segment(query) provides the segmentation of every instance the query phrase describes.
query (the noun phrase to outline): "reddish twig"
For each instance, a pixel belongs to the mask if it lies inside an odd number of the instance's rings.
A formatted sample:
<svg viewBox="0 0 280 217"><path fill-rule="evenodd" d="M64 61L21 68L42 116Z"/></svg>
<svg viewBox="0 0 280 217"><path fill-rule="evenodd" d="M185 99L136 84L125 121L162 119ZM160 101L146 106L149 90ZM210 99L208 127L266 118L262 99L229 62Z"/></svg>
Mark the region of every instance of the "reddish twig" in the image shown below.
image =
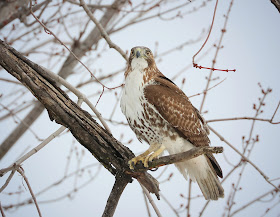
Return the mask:
<svg viewBox="0 0 280 217"><path fill-rule="evenodd" d="M214 71L221 71L228 72L232 71L234 72L237 70L235 69L219 69L215 68L205 67L199 65L195 63L193 63L193 67L201 69L208 69Z"/></svg>
<svg viewBox="0 0 280 217"><path fill-rule="evenodd" d="M211 80L213 72L213 70L215 67L216 61L219 51L221 47L221 45L224 35L226 31L226 28L228 20L232 5L233 5L233 0L230 3L227 13L225 16L225 20L221 35L217 47L216 45L216 50L212 64L209 76L207 80L206 88L205 89L205 94L204 92L203 97L199 111L202 112L202 110L206 97L207 93ZM196 64L194 62L192 63ZM216 12L216 7L215 10ZM214 15L213 18L214 20ZM192 60L194 61L194 59Z"/></svg>
<svg viewBox="0 0 280 217"><path fill-rule="evenodd" d="M213 71L223 71L227 72L231 71L235 72L237 70L235 69L231 70L227 69L217 69L213 67L207 67L201 66L196 63L195 62L195 57L199 54L206 44L210 36L213 26L215 18L218 2L218 0L216 0L216 4L214 10L212 21L209 31L209 32L206 39L205 40L202 46L201 47L193 57L192 63L193 61L193 67L201 69L209 69ZM226 31L224 27L222 30L222 34L223 33Z"/></svg>
<svg viewBox="0 0 280 217"><path fill-rule="evenodd" d="M206 44L210 36L214 22L216 13L217 6L218 4L218 0L216 0L216 4L214 10L212 21L209 31L208 35L207 35L206 39L201 47L196 53L193 57L193 66L196 67L194 66L198 64L195 64L195 57L199 54Z"/></svg>

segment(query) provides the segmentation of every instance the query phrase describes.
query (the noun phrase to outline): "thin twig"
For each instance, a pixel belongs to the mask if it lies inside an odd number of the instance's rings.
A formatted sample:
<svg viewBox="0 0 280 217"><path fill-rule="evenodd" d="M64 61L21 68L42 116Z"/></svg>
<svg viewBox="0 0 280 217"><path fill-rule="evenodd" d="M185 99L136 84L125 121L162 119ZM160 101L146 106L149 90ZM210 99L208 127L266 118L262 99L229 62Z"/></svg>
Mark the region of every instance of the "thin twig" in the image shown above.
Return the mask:
<svg viewBox="0 0 280 217"><path fill-rule="evenodd" d="M205 94L204 92L203 97L199 111L202 112L203 106L205 102L207 94L208 89L212 78L213 72L213 68L214 70L217 59L218 54L221 48L222 41L225 33L226 31L226 27L228 22L229 16L231 9L231 8L233 4L233 0L232 0L229 7L226 15L225 16L225 20L223 28L221 32L221 35L217 47L216 45L216 50L212 63L212 67L211 65L209 76L207 80L206 88L205 89ZM215 15L215 13L213 16L213 20ZM217 7L217 4L218 0L217 0L216 5ZM215 10L216 12L216 7Z"/></svg>
<svg viewBox="0 0 280 217"><path fill-rule="evenodd" d="M176 210L164 195L161 193L160 195L162 199L163 197L163 199L171 209L177 217L180 217L177 211Z"/></svg>
<svg viewBox="0 0 280 217"><path fill-rule="evenodd" d="M186 210L187 208L187 217L190 217L190 211L191 197L192 182L191 178L190 180L189 178L189 183L188 196L187 201L188 199Z"/></svg>
<svg viewBox="0 0 280 217"><path fill-rule="evenodd" d="M144 193L148 199L153 208L156 213L158 217L162 217L162 216L159 210L151 196L147 190L144 186L141 186L143 185L139 183L142 188Z"/></svg>
<svg viewBox="0 0 280 217"><path fill-rule="evenodd" d="M246 157L239 151L230 143L216 131L212 128L213 127L208 126L211 131L218 137L220 138L220 140L224 142L229 146L237 153L242 157L244 161L246 161L254 167L261 175L264 179L278 191L280 191L280 189L272 183L269 179L270 178L266 176L263 171L258 168L253 162Z"/></svg>
<svg viewBox="0 0 280 217"><path fill-rule="evenodd" d="M206 209L211 200L208 200L203 207L200 213L199 212L199 217L201 217Z"/></svg>
<svg viewBox="0 0 280 217"><path fill-rule="evenodd" d="M104 28L101 24L93 15L90 10L85 3L84 0L80 0L80 6L82 6L87 14L90 18L95 24L99 30L101 35L106 41L108 43L109 47L114 49L121 54L126 61L128 61L128 58L126 54L119 46L112 42L112 41Z"/></svg>
<svg viewBox="0 0 280 217"><path fill-rule="evenodd" d="M1 200L0 203L0 210L2 217L5 217L5 214L1 204Z"/></svg>
<svg viewBox="0 0 280 217"><path fill-rule="evenodd" d="M21 175L24 179L27 185L33 200L38 212L39 216L42 217L38 204L36 198L34 194L27 178L24 174L24 172L22 168L18 168L17 170Z"/></svg>
<svg viewBox="0 0 280 217"><path fill-rule="evenodd" d="M270 194L271 194L276 191L274 190L276 189L273 189L263 194L247 203L238 209L233 212L230 216L232 217L233 216L237 213L243 210L251 205L256 202Z"/></svg>
<svg viewBox="0 0 280 217"><path fill-rule="evenodd" d="M214 22L216 13L217 6L218 4L218 0L216 0L216 2L215 6L212 20L208 35L207 36L203 44L200 49L196 52L192 59L193 65L193 66L197 65L195 62L195 57L199 54L206 44L210 36Z"/></svg>
<svg viewBox="0 0 280 217"><path fill-rule="evenodd" d="M4 184L0 189L0 193L7 187L12 178L16 171L17 170L12 170L12 171Z"/></svg>
<svg viewBox="0 0 280 217"><path fill-rule="evenodd" d="M143 192L144 201L146 206L148 217L151 217L151 214L149 206L146 195L145 194L143 189L142 193Z"/></svg>
<svg viewBox="0 0 280 217"><path fill-rule="evenodd" d="M44 29L47 34L49 34L53 35L54 38L69 51L69 52L86 70L90 73L92 77L94 77L97 82L103 87L103 92L104 90L104 88L110 89L114 89L122 86L124 85L120 85L116 87L110 88L106 86L97 79L97 78L83 62L76 56L74 52L65 45L52 31L43 24L33 12L32 9L32 0L30 0L30 12L32 15L39 23Z"/></svg>
<svg viewBox="0 0 280 217"><path fill-rule="evenodd" d="M78 99L82 99L91 109L95 114L102 124L106 130L110 133L111 133L111 131L109 127L105 121L102 116L98 111L95 106L91 103L85 95L60 76L54 73L46 68L42 66L41 66L54 80L64 86L78 97Z"/></svg>
<svg viewBox="0 0 280 217"><path fill-rule="evenodd" d="M272 122L272 119L267 119L252 117L237 117L233 118L228 118L214 119L205 121L208 123L213 122L227 121L240 120L252 120L261 121L268 122L272 124L280 124L280 122Z"/></svg>
<svg viewBox="0 0 280 217"><path fill-rule="evenodd" d="M272 114L271 122L272 122L275 116L280 105L280 100L275 110L273 116Z"/></svg>
<svg viewBox="0 0 280 217"><path fill-rule="evenodd" d="M213 86L208 89L207 88L207 92L212 89L216 87L225 81L227 78L224 78L224 79ZM205 91L189 96L188 98L189 98L201 95L201 94L205 94Z"/></svg>
<svg viewBox="0 0 280 217"><path fill-rule="evenodd" d="M19 159L10 166L6 168L1 169L0 172L0 177L2 176L9 171L14 169L17 170L23 162L29 158L40 150L44 147L57 136L66 129L64 126L61 126L61 127L47 138L44 141L34 148Z"/></svg>

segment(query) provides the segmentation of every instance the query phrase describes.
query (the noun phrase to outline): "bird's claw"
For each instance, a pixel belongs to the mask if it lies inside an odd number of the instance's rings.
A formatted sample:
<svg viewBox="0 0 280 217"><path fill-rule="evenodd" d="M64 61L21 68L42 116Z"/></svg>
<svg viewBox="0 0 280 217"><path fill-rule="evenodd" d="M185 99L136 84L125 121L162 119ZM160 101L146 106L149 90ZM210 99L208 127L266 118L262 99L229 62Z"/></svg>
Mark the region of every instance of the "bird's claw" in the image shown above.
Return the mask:
<svg viewBox="0 0 280 217"><path fill-rule="evenodd" d="M152 160L158 156L154 156L152 153L151 155L145 156L138 156L133 158L128 162L130 169L134 170L136 165L137 165L138 162L141 162L144 166L146 168L150 167L149 166L149 162L154 161Z"/></svg>
<svg viewBox="0 0 280 217"><path fill-rule="evenodd" d="M149 156L138 156L133 158L128 162L130 169L134 170L136 165L137 165L138 162L140 162L145 166L143 167L147 168L149 167L148 162L149 164Z"/></svg>

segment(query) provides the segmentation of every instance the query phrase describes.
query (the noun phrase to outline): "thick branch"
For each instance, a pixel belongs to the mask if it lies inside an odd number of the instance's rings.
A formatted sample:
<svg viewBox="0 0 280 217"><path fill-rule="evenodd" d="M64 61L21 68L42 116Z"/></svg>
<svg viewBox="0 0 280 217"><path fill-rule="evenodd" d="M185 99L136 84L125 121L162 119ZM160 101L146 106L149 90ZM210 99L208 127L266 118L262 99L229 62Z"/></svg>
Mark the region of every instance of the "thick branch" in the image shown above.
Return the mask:
<svg viewBox="0 0 280 217"><path fill-rule="evenodd" d="M109 197L104 211L102 217L111 217L113 216L120 198L120 197L126 186L131 180L129 177L125 176L122 175L124 174L119 174L121 175L117 175L116 178L115 182Z"/></svg>
<svg viewBox="0 0 280 217"><path fill-rule="evenodd" d="M0 65L29 89L34 96L41 102L48 111L51 120L54 120L58 123L68 128L76 139L86 148L91 152L100 163L114 175L121 172L128 174L138 179L149 191L158 195L158 184L156 180L147 173L133 173L128 166L128 160L134 157L134 154L126 147L119 142L93 119L90 114L83 110L64 93L60 88L56 86L56 83L49 74L36 64L35 64L10 47L2 41L0 41Z"/></svg>
<svg viewBox="0 0 280 217"><path fill-rule="evenodd" d="M280 14L280 0L271 0L271 3L276 7Z"/></svg>

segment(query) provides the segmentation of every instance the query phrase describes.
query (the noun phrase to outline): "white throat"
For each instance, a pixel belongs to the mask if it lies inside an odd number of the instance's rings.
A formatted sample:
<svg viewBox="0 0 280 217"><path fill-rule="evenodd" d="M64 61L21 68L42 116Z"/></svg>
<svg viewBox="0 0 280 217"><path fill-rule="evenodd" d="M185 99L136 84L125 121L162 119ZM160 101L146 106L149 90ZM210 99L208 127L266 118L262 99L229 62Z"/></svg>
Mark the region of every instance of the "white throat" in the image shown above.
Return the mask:
<svg viewBox="0 0 280 217"><path fill-rule="evenodd" d="M148 62L143 58L133 58L131 62L131 65L132 71L136 69L140 70L141 71L148 67Z"/></svg>

